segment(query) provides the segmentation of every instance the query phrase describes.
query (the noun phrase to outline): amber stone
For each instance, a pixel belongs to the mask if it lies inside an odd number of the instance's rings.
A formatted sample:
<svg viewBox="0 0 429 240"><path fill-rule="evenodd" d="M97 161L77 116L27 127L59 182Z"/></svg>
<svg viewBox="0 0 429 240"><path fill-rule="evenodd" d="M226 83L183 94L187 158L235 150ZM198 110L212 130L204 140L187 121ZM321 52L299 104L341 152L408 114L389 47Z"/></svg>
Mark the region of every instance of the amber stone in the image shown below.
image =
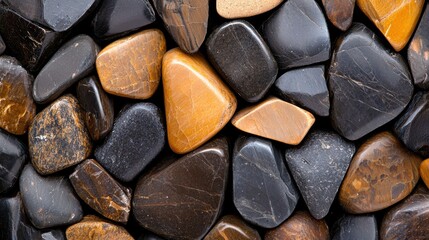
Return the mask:
<svg viewBox="0 0 429 240"><path fill-rule="evenodd" d="M228 122L236 110L237 104L236 98L205 59L199 54L189 55L177 48L167 52L163 59L162 71L168 139L169 144L172 150L177 153L186 153L193 150L202 145L222 129Z"/></svg>
<svg viewBox="0 0 429 240"><path fill-rule="evenodd" d="M249 17L261 14L271 10L281 4L285 0L266 0L262 1L258 0L216 0L216 9L218 14L223 17L228 19Z"/></svg>
<svg viewBox="0 0 429 240"><path fill-rule="evenodd" d="M388 1L382 0L357 0L358 6L364 13L378 28L396 51L402 50L408 42L413 33L418 22L423 8L424 0L392 0Z"/></svg>
<svg viewBox="0 0 429 240"><path fill-rule="evenodd" d="M32 164L39 173L44 175L53 173L79 163L88 157L91 152L92 146L91 140L86 130L82 116L80 107L75 97L71 95L67 95L60 98L46 108L36 116L29 130L28 138L29 142L29 148Z"/></svg>
<svg viewBox="0 0 429 240"><path fill-rule="evenodd" d="M240 111L233 117L232 124L237 128L245 132L285 143L292 145L298 145L303 139L315 121L314 116L309 112L289 103L274 97L271 97L266 100L254 106L251 106Z"/></svg>
<svg viewBox="0 0 429 240"><path fill-rule="evenodd" d="M121 226L116 225L97 217L92 215L88 215L83 218L83 220L67 228L66 232L66 236L67 240L81 240L85 239L98 240L110 240L114 239L127 240L134 240L134 238Z"/></svg>
<svg viewBox="0 0 429 240"><path fill-rule="evenodd" d="M114 221L127 223L131 206L131 190L123 186L119 183L111 176L107 172L99 163L92 159L88 159L76 167L75 171L71 174L69 178L76 192L81 199L90 206L105 217Z"/></svg>
<svg viewBox="0 0 429 240"><path fill-rule="evenodd" d="M136 99L146 99L151 97L158 87L161 75L161 68L162 58L166 50L166 42L163 33L157 29L149 29L121 39L114 42L109 45L102 50L97 57L96 62L96 67L102 86L106 92L118 96Z"/></svg>
<svg viewBox="0 0 429 240"><path fill-rule="evenodd" d="M13 134L20 135L26 132L33 119L36 114L36 106L32 97L32 84L33 78L19 63L14 57L2 56L0 59L0 110L0 127Z"/></svg>
<svg viewBox="0 0 429 240"><path fill-rule="evenodd" d="M256 230L252 228L239 218L233 215L227 215L222 217L218 222L212 229L204 238L204 240L228 240L232 239L237 240L260 240L261 238L259 234Z"/></svg>
<svg viewBox="0 0 429 240"><path fill-rule="evenodd" d="M268 231L265 235L264 239L267 240L326 240L330 239L328 227L326 223L323 219L317 220L311 216L308 212L298 211L291 217L278 227L274 229Z"/></svg>
<svg viewBox="0 0 429 240"><path fill-rule="evenodd" d="M357 214L377 211L388 207L400 201L410 194L412 190L419 180L419 165L421 161L420 157L413 153L403 146L399 140L392 134L388 132L382 132L366 140L358 150L354 156L350 165L339 192L339 197L340 203L346 211Z"/></svg>
<svg viewBox="0 0 429 240"><path fill-rule="evenodd" d="M427 159L422 162L421 163L419 168L419 172L422 179L425 184L429 187L429 159Z"/></svg>
<svg viewBox="0 0 429 240"><path fill-rule="evenodd" d="M345 31L350 27L352 22L355 4L355 0L322 0L323 5L325 9L325 11L329 19L333 25L343 31Z"/></svg>

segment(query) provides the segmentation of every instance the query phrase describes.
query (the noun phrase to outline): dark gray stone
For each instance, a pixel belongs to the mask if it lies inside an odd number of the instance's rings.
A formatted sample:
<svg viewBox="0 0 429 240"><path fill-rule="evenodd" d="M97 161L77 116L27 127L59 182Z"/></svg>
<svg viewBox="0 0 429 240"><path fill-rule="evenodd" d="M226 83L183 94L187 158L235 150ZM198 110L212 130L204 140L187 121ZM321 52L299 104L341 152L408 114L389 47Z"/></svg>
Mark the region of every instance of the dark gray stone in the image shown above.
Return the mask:
<svg viewBox="0 0 429 240"><path fill-rule="evenodd" d="M145 233L137 239L140 240L163 240L165 239L158 236L148 232L146 233Z"/></svg>
<svg viewBox="0 0 429 240"><path fill-rule="evenodd" d="M1 36L0 37L0 55L3 54L4 50L5 52L6 46Z"/></svg>
<svg viewBox="0 0 429 240"><path fill-rule="evenodd" d="M25 147L17 138L12 135L0 130L0 193L10 190L15 184L18 178L19 178L19 174L25 161L27 156Z"/></svg>
<svg viewBox="0 0 429 240"><path fill-rule="evenodd" d="M345 215L338 220L334 225L332 233L332 240L378 240L378 232L377 221L374 215Z"/></svg>
<svg viewBox="0 0 429 240"><path fill-rule="evenodd" d="M66 238L64 232L60 230L52 230L47 232L46 232L42 234L42 239L45 240L66 240Z"/></svg>

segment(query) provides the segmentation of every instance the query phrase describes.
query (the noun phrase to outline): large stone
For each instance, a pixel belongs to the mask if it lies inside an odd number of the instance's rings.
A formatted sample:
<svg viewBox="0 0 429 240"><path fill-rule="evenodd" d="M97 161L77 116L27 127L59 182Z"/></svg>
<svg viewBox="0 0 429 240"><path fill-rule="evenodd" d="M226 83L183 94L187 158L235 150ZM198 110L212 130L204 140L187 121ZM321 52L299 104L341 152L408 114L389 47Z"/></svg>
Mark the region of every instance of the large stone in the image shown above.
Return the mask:
<svg viewBox="0 0 429 240"><path fill-rule="evenodd" d="M410 74L407 66L400 55L391 52L380 43L375 34L363 25L358 23L354 25L343 37L338 40L337 47L334 51L331 64L329 71L329 87L331 98L331 118L333 125L341 135L350 140L356 140L362 137L390 121L400 114L412 98L413 88Z"/></svg>
<svg viewBox="0 0 429 240"><path fill-rule="evenodd" d="M227 215L222 217L212 229L204 238L204 240L228 240L232 239L237 240L261 240L259 233L254 229L247 225L244 221L237 217L233 215Z"/></svg>
<svg viewBox="0 0 429 240"><path fill-rule="evenodd" d="M222 81L201 54L189 55L177 48L167 52L164 57L162 70L164 94L164 99L168 137L168 141L171 149L175 152L181 154L192 151L206 142L216 134L228 123L235 111L237 106L237 100L233 94Z"/></svg>
<svg viewBox="0 0 429 240"><path fill-rule="evenodd" d="M88 36L84 35L79 35L63 45L53 56L38 74L34 82L33 89L33 96L35 101L39 103L46 103L54 100L64 92L68 88L82 78L89 74L93 70L96 57L99 51L99 49L95 42Z"/></svg>
<svg viewBox="0 0 429 240"><path fill-rule="evenodd" d="M14 136L0 130L0 193L10 190L15 184L18 178L23 165L26 160L27 156L26 152L27 150L24 144L23 144Z"/></svg>
<svg viewBox="0 0 429 240"><path fill-rule="evenodd" d="M363 239L368 240L378 240L378 233L377 220L374 215L345 215L336 221L332 230L332 240L359 240Z"/></svg>
<svg viewBox="0 0 429 240"><path fill-rule="evenodd" d="M249 17L261 14L269 11L273 9L283 2L285 0L267 0L263 1L255 0L216 0L216 9L218 14L223 17L228 19Z"/></svg>
<svg viewBox="0 0 429 240"><path fill-rule="evenodd" d="M60 98L46 108L36 116L29 130L28 138L29 144L29 152L31 157L31 161L36 170L42 175L54 173L79 163L84 160L90 155L92 147L91 140L87 131L82 117L81 110L76 99L71 95L67 95Z"/></svg>
<svg viewBox="0 0 429 240"><path fill-rule="evenodd" d="M67 240L80 240L84 239L105 240L110 240L114 239L123 240L135 240L127 231L124 227L120 226L114 224L92 215L89 215L84 217L82 221L68 227L66 231L66 236Z"/></svg>
<svg viewBox="0 0 429 240"><path fill-rule="evenodd" d="M263 35L277 60L280 69L284 69L308 65L329 60L331 46L327 23L321 9L314 0L288 0L263 24L262 29Z"/></svg>
<svg viewBox="0 0 429 240"><path fill-rule="evenodd" d="M98 75L104 90L109 93L118 96L136 99L146 99L151 97L158 87L161 76L161 67L163 55L166 51L166 41L162 32L157 29L149 29L121 39L114 42L109 45L102 50L97 57L96 64Z"/></svg>
<svg viewBox="0 0 429 240"><path fill-rule="evenodd" d="M333 25L343 31L345 31L350 27L352 23L354 10L355 6L355 0L322 0L323 5L326 13L329 19Z"/></svg>
<svg viewBox="0 0 429 240"><path fill-rule="evenodd" d="M277 64L268 47L255 28L249 22L242 20L235 20L237 21L228 22L222 25L211 33L206 43L207 47L207 53L210 61L221 76L232 88L239 95L248 102L258 102L267 92L276 79L278 70Z"/></svg>
<svg viewBox="0 0 429 240"><path fill-rule="evenodd" d="M233 197L235 206L243 218L253 224L266 228L271 228L276 227L288 218L294 210L297 204L299 197L299 193L286 167L282 154L269 140L253 137L241 137L235 143L233 159Z"/></svg>
<svg viewBox="0 0 429 240"><path fill-rule="evenodd" d="M32 86L33 78L19 63L15 58L4 56L0 56L0 110L0 127L13 134L20 135L24 134L33 120L36 114L36 105L33 100L32 95Z"/></svg>
<svg viewBox="0 0 429 240"><path fill-rule="evenodd" d="M377 211L388 207L400 201L410 194L412 190L419 180L419 167L421 160L418 156L406 149L395 136L388 132L382 132L368 139L358 150L353 158L348 170L347 174L343 181L339 194L339 199L341 204L346 211L357 214Z"/></svg>
<svg viewBox="0 0 429 240"><path fill-rule="evenodd" d="M72 224L79 221L83 217L83 212L79 201L75 195L72 187L68 180L63 176L53 176L41 177L29 163L24 168L20 177L20 190L25 208L29 218L33 225L39 228L47 228Z"/></svg>
<svg viewBox="0 0 429 240"><path fill-rule="evenodd" d="M133 212L136 219L144 228L169 239L201 239L211 228L220 212L222 205L226 188L229 168L229 155L228 144L225 139L215 139L196 150L171 163L155 169L142 177L137 184L133 199Z"/></svg>
<svg viewBox="0 0 429 240"><path fill-rule="evenodd" d="M285 154L286 161L311 214L317 219L321 219L327 215L339 188L355 151L354 144L346 141L337 134L327 131L317 130L310 133L302 144L298 147L287 149Z"/></svg>

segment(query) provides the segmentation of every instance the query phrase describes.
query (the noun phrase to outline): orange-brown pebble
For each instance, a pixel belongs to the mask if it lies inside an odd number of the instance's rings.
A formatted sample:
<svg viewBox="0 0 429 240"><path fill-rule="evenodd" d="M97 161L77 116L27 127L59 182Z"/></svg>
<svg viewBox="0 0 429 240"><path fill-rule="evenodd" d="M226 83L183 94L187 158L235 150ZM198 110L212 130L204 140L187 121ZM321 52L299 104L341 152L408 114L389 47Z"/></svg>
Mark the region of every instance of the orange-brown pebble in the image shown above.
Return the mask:
<svg viewBox="0 0 429 240"><path fill-rule="evenodd" d="M114 42L103 49L97 57L96 64L97 71L103 88L108 93L119 96L136 99L146 99L151 97L158 87L161 76L161 70L162 58L166 50L166 42L163 33L157 29L149 29L121 39Z"/></svg>
<svg viewBox="0 0 429 240"><path fill-rule="evenodd" d="M281 4L285 0L262 0L264 1L258 0L216 0L216 9L218 14L223 17L229 19L238 18L249 17L261 14L271 10Z"/></svg>
<svg viewBox="0 0 429 240"><path fill-rule="evenodd" d="M204 240L260 240L261 238L258 232L245 223L242 219L233 215L226 215L220 219L217 223L205 237Z"/></svg>
<svg viewBox="0 0 429 240"><path fill-rule="evenodd" d="M429 188L429 159L427 159L422 162L421 163L419 168L419 172L422 179L426 186Z"/></svg>

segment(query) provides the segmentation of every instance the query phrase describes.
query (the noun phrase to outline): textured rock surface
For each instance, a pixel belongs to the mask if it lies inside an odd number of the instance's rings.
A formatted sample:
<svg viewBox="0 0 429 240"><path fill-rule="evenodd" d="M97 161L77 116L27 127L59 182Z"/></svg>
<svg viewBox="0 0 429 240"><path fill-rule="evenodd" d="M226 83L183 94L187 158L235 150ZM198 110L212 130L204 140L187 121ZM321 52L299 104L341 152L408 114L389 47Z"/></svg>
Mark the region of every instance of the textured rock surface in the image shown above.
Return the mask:
<svg viewBox="0 0 429 240"><path fill-rule="evenodd" d="M41 236L43 240L66 240L65 234L60 230L50 230L50 231L43 233Z"/></svg>
<svg viewBox="0 0 429 240"><path fill-rule="evenodd" d="M323 5L328 18L334 26L338 28L343 31L345 31L351 26L352 22L355 5L355 0L322 0Z"/></svg>
<svg viewBox="0 0 429 240"><path fill-rule="evenodd" d="M204 238L204 240L227 240L231 239L238 240L260 240L261 238L258 232L254 229L249 226L243 221L239 218L233 215L227 215L222 217L212 229Z"/></svg>
<svg viewBox="0 0 429 240"><path fill-rule="evenodd" d="M334 225L332 232L332 240L359 240L363 239L368 240L378 240L378 231L377 220L374 215L345 215L338 220Z"/></svg>
<svg viewBox="0 0 429 240"><path fill-rule="evenodd" d="M216 9L218 14L223 17L228 19L249 17L261 14L269 11L281 4L285 0L268 0L264 1L254 0L216 0Z"/></svg>
<svg viewBox="0 0 429 240"><path fill-rule="evenodd" d="M14 136L0 130L0 193L7 191L13 187L19 177L20 171L27 157L25 144L23 144L16 138Z"/></svg>
<svg viewBox="0 0 429 240"><path fill-rule="evenodd" d="M95 216L89 215L83 218L83 220L67 228L66 232L66 236L67 240L76 240L89 239L106 240L116 239L125 240L133 240L134 238L121 226L116 225L101 219Z"/></svg>

